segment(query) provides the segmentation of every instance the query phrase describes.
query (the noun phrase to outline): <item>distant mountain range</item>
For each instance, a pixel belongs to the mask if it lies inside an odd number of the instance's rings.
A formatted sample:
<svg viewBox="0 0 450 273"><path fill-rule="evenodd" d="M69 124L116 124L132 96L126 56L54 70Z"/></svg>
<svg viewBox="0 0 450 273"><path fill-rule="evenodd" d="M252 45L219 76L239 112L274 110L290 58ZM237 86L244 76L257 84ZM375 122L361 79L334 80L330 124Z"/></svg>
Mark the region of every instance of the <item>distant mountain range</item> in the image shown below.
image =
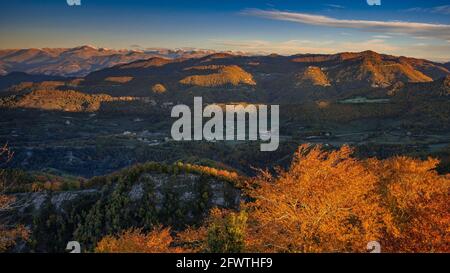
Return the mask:
<svg viewBox="0 0 450 273"><path fill-rule="evenodd" d="M119 65L128 64L121 68L133 68L155 66L148 63L148 59L165 64L172 62L171 60L178 59L182 60L205 57L209 55L213 58L233 56L237 57L241 56L260 60L262 56L253 56L240 52L233 53L229 52L222 53L211 50L181 49L169 49L159 48L143 50L132 50L124 49L120 50L95 47L88 45L71 48L52 48L8 49L0 50L0 77L13 72L21 72L36 75L75 77L83 77L92 72ZM360 68L366 69L367 73L373 73L373 81L381 85L390 83L392 79L386 78L386 74L396 73L402 76L406 76L406 80L419 81L427 80L441 76L449 71L450 63L443 64L425 60L379 54L371 51L356 53L342 53L329 55L319 54L303 54L286 57L273 54L269 56L273 63L288 59L291 63L304 64L314 64L320 67L329 67L333 65L347 66L348 70L353 71ZM345 78L345 71L336 76ZM145 62L135 62L142 60ZM314 71L310 69L308 73Z"/></svg>
<svg viewBox="0 0 450 273"><path fill-rule="evenodd" d="M399 89L408 84L432 82L450 76L450 71L442 64L426 60L380 54L372 51L367 51L356 53L342 53L329 55L315 54L305 54L289 56L272 55L264 56L243 56L221 53L217 53L198 58L165 59L158 57L137 61L123 65L119 65L93 72L85 77L79 87L82 91L95 93L101 90L115 96L161 96L160 92L152 95L152 87L157 84L164 86L167 95L200 93L204 96L210 96L215 100L223 96L246 100L250 97L256 100L272 100L278 97L285 100L304 98L308 96L318 97L322 96L326 98L358 92L369 92L373 94L373 90L387 90ZM111 79L127 79L126 82L111 82ZM216 90L227 90L226 95L221 92L209 92Z"/></svg>
<svg viewBox="0 0 450 273"><path fill-rule="evenodd" d="M213 53L205 51L160 51L147 52L117 51L84 46L72 49L48 49L37 54L31 54L32 50L22 50L1 58L5 60L16 60L15 67L24 67L31 63L44 63L44 59L53 58L57 60L78 63L77 67L86 67L77 72L84 71L85 76L64 78L55 75L70 75L70 67L61 63L61 73L51 70L52 64L37 66L26 73L16 72L0 77L0 90L10 91L3 94L18 94L22 91L51 90L72 90L87 94L106 94L113 96L149 97L164 101L190 101L193 95L200 95L204 97L205 102L223 102L236 101L259 102L263 101L287 103L308 100L332 99L337 100L354 96L384 97L414 89L414 94L449 95L448 80L450 73L448 65L422 59L392 56L369 51L353 53L348 52L328 55L322 54L302 54L287 56L273 54L266 56L255 56L224 53ZM88 73L94 66L100 69Z"/></svg>
<svg viewBox="0 0 450 273"><path fill-rule="evenodd" d="M138 50L118 50L103 48L98 48L87 45L73 48L47 48L39 49L35 48L27 49L10 49L0 50L0 75L5 75L11 72L25 72L29 74L38 74L56 76L77 77L84 76L93 71L113 66L119 64L127 63L138 60L147 59L152 57L175 58L190 58L203 56L214 53L214 51L206 50L186 50L180 49L176 50L164 49Z"/></svg>

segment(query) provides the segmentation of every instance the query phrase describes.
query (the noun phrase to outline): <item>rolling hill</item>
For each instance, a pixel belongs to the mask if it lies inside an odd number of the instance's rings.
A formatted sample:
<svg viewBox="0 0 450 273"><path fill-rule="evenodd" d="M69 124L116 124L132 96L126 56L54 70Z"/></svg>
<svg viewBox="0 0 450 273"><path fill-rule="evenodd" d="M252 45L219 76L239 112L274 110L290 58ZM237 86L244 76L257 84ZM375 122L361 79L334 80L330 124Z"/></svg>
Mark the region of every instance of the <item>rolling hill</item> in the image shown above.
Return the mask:
<svg viewBox="0 0 450 273"><path fill-rule="evenodd" d="M70 90L65 91L51 90L37 90L26 94L25 95L13 96L0 99L0 104L9 108L28 108L46 110L55 110L69 112L91 112L98 111L100 108L102 103L118 101L131 101L135 99L131 97L112 97L108 95L100 94L90 95Z"/></svg>
<svg viewBox="0 0 450 273"><path fill-rule="evenodd" d="M37 75L32 75L22 72L12 72L7 75L3 76L0 76L0 91L14 85L17 85L24 82L35 83L35 82L52 81L64 80L66 78L59 76Z"/></svg>

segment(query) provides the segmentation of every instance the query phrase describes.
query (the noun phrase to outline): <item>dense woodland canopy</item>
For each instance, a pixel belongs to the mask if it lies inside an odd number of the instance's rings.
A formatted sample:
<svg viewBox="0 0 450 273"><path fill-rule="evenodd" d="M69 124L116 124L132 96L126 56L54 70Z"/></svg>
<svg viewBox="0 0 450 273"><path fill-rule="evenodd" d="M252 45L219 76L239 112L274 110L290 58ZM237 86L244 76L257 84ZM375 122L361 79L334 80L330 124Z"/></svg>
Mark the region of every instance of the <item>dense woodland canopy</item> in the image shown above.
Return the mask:
<svg viewBox="0 0 450 273"><path fill-rule="evenodd" d="M258 176L248 181L244 187L250 201L242 204L240 211L213 209L208 217L200 227L190 227L181 232L170 232L170 228L157 227L152 232L144 233L136 229L126 230L121 233L104 237L97 245L94 251L101 252L301 252L365 252L369 241L379 241L384 252L450 252L449 230L450 226L449 202L450 175L440 175L434 170L439 162L435 159L421 160L401 156L382 160L374 159L360 160L352 157L352 149L345 145L338 151L324 151L319 147L301 146L296 153L292 164L288 170L280 170L274 175L264 171Z"/></svg>

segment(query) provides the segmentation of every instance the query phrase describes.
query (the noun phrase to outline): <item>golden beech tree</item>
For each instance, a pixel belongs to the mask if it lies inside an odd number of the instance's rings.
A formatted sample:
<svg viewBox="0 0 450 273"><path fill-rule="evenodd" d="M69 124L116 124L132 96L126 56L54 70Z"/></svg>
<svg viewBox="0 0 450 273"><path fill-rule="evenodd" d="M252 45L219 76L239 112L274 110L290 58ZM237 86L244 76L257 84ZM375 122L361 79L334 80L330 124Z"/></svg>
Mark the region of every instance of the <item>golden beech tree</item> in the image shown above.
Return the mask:
<svg viewBox="0 0 450 273"><path fill-rule="evenodd" d="M380 194L383 198L383 204L387 209L394 221L393 226L381 241L386 251L397 252L450 252L450 201L449 197L450 189L450 175L438 175L435 169L439 162L433 158L423 161L402 156L380 161L373 159L369 160L369 166L379 176Z"/></svg>
<svg viewBox="0 0 450 273"><path fill-rule="evenodd" d="M102 253L177 253L182 252L181 248L171 246L173 239L170 233L170 229L168 228L156 227L150 232L146 234L139 229L131 229L124 231L117 236L106 236L98 243L95 249L95 252Z"/></svg>
<svg viewBox="0 0 450 273"><path fill-rule="evenodd" d="M279 171L278 176L274 177L266 172L251 181L249 194L255 201L244 205L249 213L249 226L248 243L250 249L263 252L343 252L364 251L368 242L380 238L386 223L391 221L380 204L380 197L377 193L377 177L367 170L364 163L351 157L351 149L346 146L337 151L325 152L318 147L309 148L303 145L295 155L290 169L286 171Z"/></svg>
<svg viewBox="0 0 450 273"><path fill-rule="evenodd" d="M375 240L380 242L384 251L393 252L407 252L411 251L430 252L449 252L449 201L450 177L438 174L434 169L439 161L431 159L424 161L403 157L395 157L385 160L370 159L360 160L351 157L352 150L346 146L337 151L328 152L322 151L320 146L310 147L304 145L300 147L289 170L279 172L276 178L265 172L248 183L248 193L254 200L243 207L248 210L249 219L248 223L247 248L254 251L267 252L364 252L368 242Z"/></svg>

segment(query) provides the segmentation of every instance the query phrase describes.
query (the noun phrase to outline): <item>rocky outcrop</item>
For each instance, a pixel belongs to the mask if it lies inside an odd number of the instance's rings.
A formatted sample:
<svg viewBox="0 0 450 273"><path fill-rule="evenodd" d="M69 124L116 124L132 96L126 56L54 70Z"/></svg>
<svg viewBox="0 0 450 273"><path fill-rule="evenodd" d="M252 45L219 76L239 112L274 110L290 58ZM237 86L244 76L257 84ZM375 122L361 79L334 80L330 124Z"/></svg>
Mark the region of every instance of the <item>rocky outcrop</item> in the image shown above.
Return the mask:
<svg viewBox="0 0 450 273"><path fill-rule="evenodd" d="M182 229L189 225L201 223L211 208L216 207L238 209L241 199L241 192L231 182L216 175L214 171L210 174L197 171L191 172L186 168L177 166L173 167L159 164L150 163L136 166L114 174L102 177L97 177L85 182L83 190L53 192L49 191L22 193L14 194L15 200L11 211L0 215L0 220L7 223L22 224L29 228L31 232L31 239L29 244L20 243L14 251L25 252L33 251L42 252L63 252L67 241L78 240L84 247L91 249L99 239L108 234L113 234L131 227L136 228L151 229L155 224L169 225L176 229ZM39 242L36 246L32 242Z"/></svg>

